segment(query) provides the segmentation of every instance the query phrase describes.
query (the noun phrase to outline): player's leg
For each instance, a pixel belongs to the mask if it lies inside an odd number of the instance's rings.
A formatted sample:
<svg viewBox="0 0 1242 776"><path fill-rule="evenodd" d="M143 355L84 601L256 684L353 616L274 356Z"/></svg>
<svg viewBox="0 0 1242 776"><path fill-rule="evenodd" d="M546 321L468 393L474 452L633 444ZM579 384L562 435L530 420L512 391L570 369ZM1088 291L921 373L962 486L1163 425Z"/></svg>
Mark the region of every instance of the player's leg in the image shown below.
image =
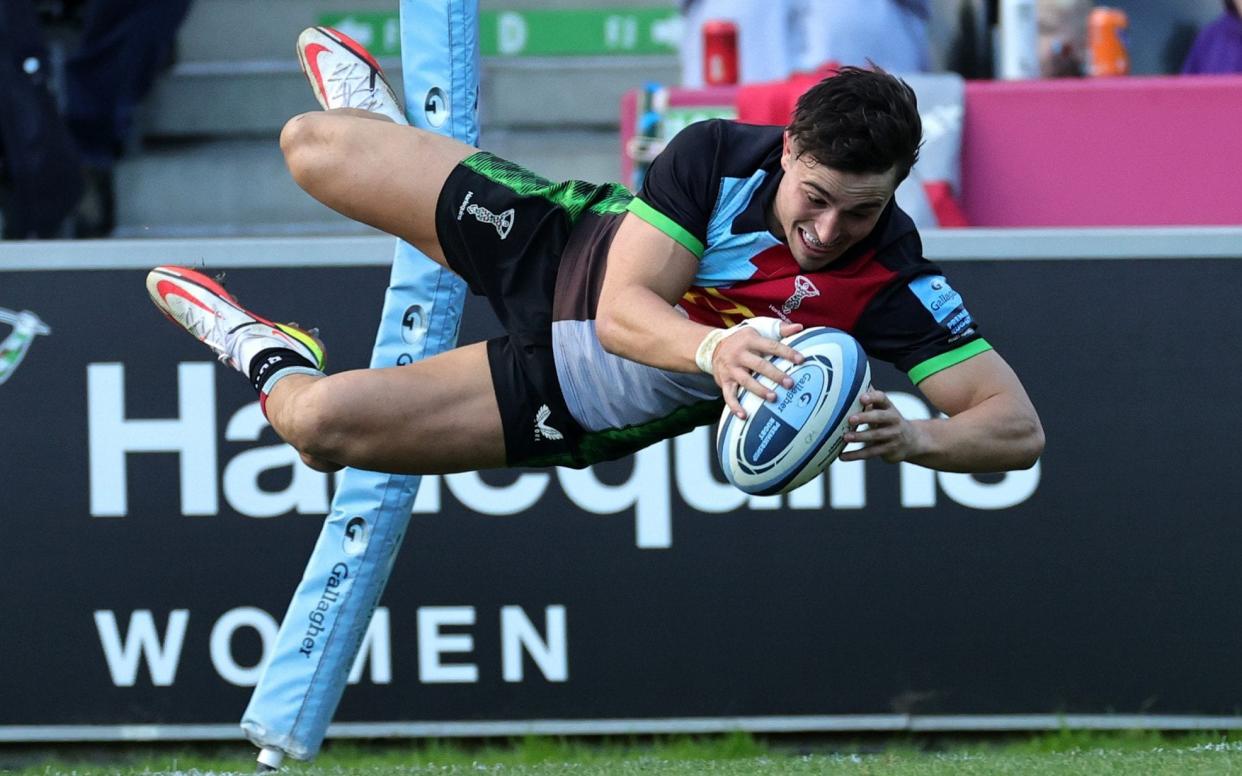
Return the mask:
<svg viewBox="0 0 1242 776"><path fill-rule="evenodd" d="M289 325L273 323L244 308L215 281L192 269L164 266L150 271L146 284L153 302L167 316L213 350L221 361L243 373L258 393L263 410L278 433L297 448L314 468L328 470L344 465L401 473L437 473L503 466L507 453L486 344L468 346L402 367L353 371L325 377L323 348L310 335Z"/></svg>
<svg viewBox="0 0 1242 776"><path fill-rule="evenodd" d="M316 99L326 111L294 116L281 133L281 146L294 180L316 199L347 216L402 238L443 265L445 259L436 237L434 213L440 190L455 165L476 149L441 135L409 128L399 101L377 61L360 44L328 26L304 29L297 42L297 54Z"/></svg>
<svg viewBox="0 0 1242 776"><path fill-rule="evenodd" d="M340 470L345 467L341 464L314 457L305 453L299 453L303 463L313 470L325 473L332 473Z"/></svg>
<svg viewBox="0 0 1242 776"><path fill-rule="evenodd" d="M505 466L505 446L500 414L490 374L486 343L476 343L401 367L344 372L325 377L297 374L279 382L269 393L265 404L268 420L281 437L314 461L394 473L426 474L455 472Z"/></svg>
<svg viewBox="0 0 1242 776"><path fill-rule="evenodd" d="M332 110L299 115L288 121L281 135L281 146L293 179L315 199L352 219L401 238L438 262L445 265L444 253L436 236L435 211L442 187L455 166L478 149L437 134L360 115L354 110Z"/></svg>

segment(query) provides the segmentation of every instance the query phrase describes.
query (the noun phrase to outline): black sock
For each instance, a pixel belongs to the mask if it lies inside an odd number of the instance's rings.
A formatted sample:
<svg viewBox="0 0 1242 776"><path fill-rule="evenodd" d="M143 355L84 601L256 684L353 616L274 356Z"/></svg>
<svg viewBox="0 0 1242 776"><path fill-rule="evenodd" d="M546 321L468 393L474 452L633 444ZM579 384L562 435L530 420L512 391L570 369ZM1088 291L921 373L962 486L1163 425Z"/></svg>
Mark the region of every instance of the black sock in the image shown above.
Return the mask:
<svg viewBox="0 0 1242 776"><path fill-rule="evenodd" d="M268 382L280 371L288 367L305 367L318 370L317 366L306 358L291 349L283 348L270 348L261 351L251 359L249 376L253 388L261 394L266 394L265 388Z"/></svg>

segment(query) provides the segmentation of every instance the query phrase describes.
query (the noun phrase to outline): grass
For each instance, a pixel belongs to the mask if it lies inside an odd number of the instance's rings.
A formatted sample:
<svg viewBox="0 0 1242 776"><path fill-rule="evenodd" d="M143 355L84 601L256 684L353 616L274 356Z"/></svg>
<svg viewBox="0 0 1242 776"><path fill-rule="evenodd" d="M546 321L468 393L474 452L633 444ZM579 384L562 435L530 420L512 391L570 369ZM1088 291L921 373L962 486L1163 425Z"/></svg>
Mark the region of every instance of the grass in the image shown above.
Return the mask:
<svg viewBox="0 0 1242 776"><path fill-rule="evenodd" d="M591 742L575 739L533 738L480 745L442 742L365 744L343 743L328 746L312 764L289 762L282 772L294 776L397 774L496 774L500 776L592 776L601 775L686 776L709 773L718 776L845 774L852 776L1008 776L1064 776L1242 774L1242 743L1217 734L1165 735L1150 732L1100 733L1069 731L1001 742L988 741L936 747L930 739L891 740L866 747L829 740L798 748L779 740L769 744L741 733L717 737ZM20 767L4 768L5 751L0 748L0 772L22 776L73 776L254 773L252 749L232 747L214 752L202 748L182 751L123 749L66 757L34 757Z"/></svg>

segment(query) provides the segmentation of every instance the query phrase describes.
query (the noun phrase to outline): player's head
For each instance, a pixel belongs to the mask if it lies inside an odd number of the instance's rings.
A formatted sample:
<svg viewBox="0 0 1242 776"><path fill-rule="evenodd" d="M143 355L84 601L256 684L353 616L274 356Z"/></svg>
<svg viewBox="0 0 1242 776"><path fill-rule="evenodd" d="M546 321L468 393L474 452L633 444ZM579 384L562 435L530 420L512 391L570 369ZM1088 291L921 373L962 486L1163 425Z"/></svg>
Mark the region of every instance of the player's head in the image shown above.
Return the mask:
<svg viewBox="0 0 1242 776"><path fill-rule="evenodd" d="M787 132L798 144L801 154L842 172L859 173L882 173L893 169L896 183L903 181L917 160L922 137L922 127L914 91L901 79L874 66L869 69L846 67L812 87L799 98Z"/></svg>
<svg viewBox="0 0 1242 776"><path fill-rule="evenodd" d="M774 228L789 244L793 255L804 269L813 270L832 262L871 231L893 192L917 161L922 132L914 91L903 81L878 68L866 69L847 67L808 90L797 102L792 122L786 127L782 163L785 174L774 201Z"/></svg>

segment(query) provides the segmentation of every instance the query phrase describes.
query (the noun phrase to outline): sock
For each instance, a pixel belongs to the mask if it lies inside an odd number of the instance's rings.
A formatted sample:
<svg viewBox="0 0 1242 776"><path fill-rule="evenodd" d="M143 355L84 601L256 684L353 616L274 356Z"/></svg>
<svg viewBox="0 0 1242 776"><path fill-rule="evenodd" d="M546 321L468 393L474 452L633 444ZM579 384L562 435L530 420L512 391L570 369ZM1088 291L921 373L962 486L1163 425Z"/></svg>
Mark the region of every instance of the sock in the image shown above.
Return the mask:
<svg viewBox="0 0 1242 776"><path fill-rule="evenodd" d="M281 348L268 348L259 352L251 359L249 375L252 386L259 394L261 409L266 418L266 399L272 388L279 379L290 374L308 374L322 376L323 374L311 361L291 349Z"/></svg>

